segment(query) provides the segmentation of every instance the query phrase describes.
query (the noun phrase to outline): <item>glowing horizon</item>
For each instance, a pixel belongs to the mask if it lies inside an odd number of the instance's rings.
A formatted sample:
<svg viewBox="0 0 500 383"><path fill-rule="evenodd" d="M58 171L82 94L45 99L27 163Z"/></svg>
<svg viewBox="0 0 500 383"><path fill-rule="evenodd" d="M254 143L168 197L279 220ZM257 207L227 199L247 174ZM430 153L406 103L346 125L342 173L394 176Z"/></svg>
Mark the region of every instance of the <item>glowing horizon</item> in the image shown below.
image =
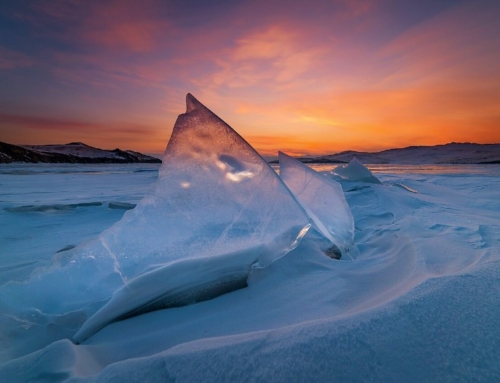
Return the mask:
<svg viewBox="0 0 500 383"><path fill-rule="evenodd" d="M41 3L0 5L0 140L14 144L39 145L80 141L93 146L109 149L117 147L155 154L163 152L177 116L185 111L185 93L191 93L236 130L263 155L276 155L278 149L293 155L330 154L346 150L373 151L415 145L433 145L455 142L500 143L498 100L500 96L500 29L495 16L500 9L500 3L459 0L405 4L394 0L318 1L307 2L219 1L213 4L198 1L176 2L153 0L140 2L114 0L98 3L53 1Z"/></svg>

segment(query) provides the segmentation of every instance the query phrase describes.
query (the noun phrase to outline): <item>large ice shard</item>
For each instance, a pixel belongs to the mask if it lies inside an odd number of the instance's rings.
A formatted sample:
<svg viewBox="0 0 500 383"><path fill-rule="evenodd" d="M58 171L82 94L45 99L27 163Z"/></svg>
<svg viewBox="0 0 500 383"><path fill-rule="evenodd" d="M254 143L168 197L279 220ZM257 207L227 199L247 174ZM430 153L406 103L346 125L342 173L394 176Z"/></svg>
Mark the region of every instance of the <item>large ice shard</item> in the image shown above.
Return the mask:
<svg viewBox="0 0 500 383"><path fill-rule="evenodd" d="M118 268L125 279L129 279L151 269L180 259L210 257L264 245L268 250L256 256L255 263L264 266L281 257L293 248L308 222L301 208L277 175L261 156L240 136L229 126L192 96L187 94L187 112L178 117L164 155L157 182L153 190L134 209L127 212L122 220L101 236L101 240L116 258Z"/></svg>
<svg viewBox="0 0 500 383"><path fill-rule="evenodd" d="M187 112L178 117L164 156L158 180L153 190L109 230L101 235L100 240L113 259L125 284L101 310L88 320L74 337L75 341L82 341L111 321L157 308L190 303L243 284L252 267L264 267L293 249L311 226L308 217L278 176L254 149L229 126L188 93L187 98ZM192 268L198 268L200 272L192 272ZM184 271L184 277L177 277Z"/></svg>
<svg viewBox="0 0 500 383"><path fill-rule="evenodd" d="M316 229L324 236L332 242L340 251L343 256L347 254L353 242L354 232L354 220L350 209L345 198L341 185L333 179L322 175L295 159L279 151L280 176L287 186L292 192L312 220Z"/></svg>
<svg viewBox="0 0 500 383"><path fill-rule="evenodd" d="M340 165L332 171L344 179L351 181L358 181L372 183L381 184L380 180L372 174L372 172L367 168L358 160L354 158L346 165Z"/></svg>

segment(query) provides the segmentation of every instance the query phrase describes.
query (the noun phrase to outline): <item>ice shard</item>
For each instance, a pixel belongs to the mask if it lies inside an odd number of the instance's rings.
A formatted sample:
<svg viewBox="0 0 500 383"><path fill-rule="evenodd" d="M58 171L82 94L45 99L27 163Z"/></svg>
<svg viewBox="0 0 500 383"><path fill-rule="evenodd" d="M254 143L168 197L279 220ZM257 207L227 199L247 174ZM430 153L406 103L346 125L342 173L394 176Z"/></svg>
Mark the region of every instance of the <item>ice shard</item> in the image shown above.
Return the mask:
<svg viewBox="0 0 500 383"><path fill-rule="evenodd" d="M246 277L252 267L264 267L293 249L310 227L310 222L305 212L278 176L255 150L229 126L192 96L187 94L187 112L178 117L165 153L157 182L153 190L109 230L101 235L100 241L112 257L125 284L102 309L86 322L73 339L79 342L87 338L111 321L157 308L194 302L208 296L205 290L212 288L223 292L246 281ZM201 267L199 274L188 271L194 267ZM185 278L178 278L178 274L184 270Z"/></svg>
<svg viewBox="0 0 500 383"><path fill-rule="evenodd" d="M255 262L260 266L265 266L293 249L303 230L309 223L301 208L277 175L261 156L240 136L228 125L188 93L186 100L187 112L178 117L164 155L157 182L153 190L108 231L101 235L101 240L116 258L118 268L125 279L129 279L151 269L180 259L210 257L239 251L259 245L266 245L269 250L256 256Z"/></svg>
<svg viewBox="0 0 500 383"><path fill-rule="evenodd" d="M379 184L381 184L380 180L372 174L372 172L367 168L358 160L354 158L346 165L340 165L332 171L344 179L351 181L358 181Z"/></svg>
<svg viewBox="0 0 500 383"><path fill-rule="evenodd" d="M314 224L315 228L338 248L343 256L347 254L353 242L354 232L354 220L350 209L345 198L344 193L340 184L334 180L319 173L286 154L279 151L280 176L310 217Z"/></svg>

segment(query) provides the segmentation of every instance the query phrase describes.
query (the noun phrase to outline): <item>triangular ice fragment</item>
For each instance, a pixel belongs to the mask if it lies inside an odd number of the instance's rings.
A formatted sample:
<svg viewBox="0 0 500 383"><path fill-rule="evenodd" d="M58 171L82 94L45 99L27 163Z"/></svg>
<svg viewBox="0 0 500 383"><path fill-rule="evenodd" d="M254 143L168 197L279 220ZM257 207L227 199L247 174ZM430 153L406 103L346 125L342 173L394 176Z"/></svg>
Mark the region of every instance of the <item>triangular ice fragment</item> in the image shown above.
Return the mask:
<svg viewBox="0 0 500 383"><path fill-rule="evenodd" d="M100 236L101 242L113 258L125 284L104 307L86 322L74 338L77 342L81 342L110 322L154 309L192 303L227 291L244 283L252 267L264 267L294 249L310 227L310 222L305 212L278 176L255 150L229 126L188 93L187 98L187 112L178 117L166 150L156 186L134 209L127 212L121 221Z"/></svg>
<svg viewBox="0 0 500 383"><path fill-rule="evenodd" d="M358 181L370 183L381 184L380 180L372 174L372 172L367 168L358 160L354 158L346 165L340 165L332 171L339 176L346 180L353 181Z"/></svg>
<svg viewBox="0 0 500 383"><path fill-rule="evenodd" d="M336 181L317 172L293 158L279 151L280 176L313 221L315 228L341 250L342 255L346 255L353 242L354 232L354 220L350 209L345 198L341 185Z"/></svg>
<svg viewBox="0 0 500 383"><path fill-rule="evenodd" d="M187 112L178 117L164 155L157 182L153 190L132 210L127 212L122 220L101 236L102 240L114 253L123 276L127 279L137 276L148 269L181 259L211 257L264 244L269 250L256 256L255 263L264 266L281 257L294 247L303 230L309 223L303 211L277 175L261 156L240 136L228 125L188 93L187 98Z"/></svg>

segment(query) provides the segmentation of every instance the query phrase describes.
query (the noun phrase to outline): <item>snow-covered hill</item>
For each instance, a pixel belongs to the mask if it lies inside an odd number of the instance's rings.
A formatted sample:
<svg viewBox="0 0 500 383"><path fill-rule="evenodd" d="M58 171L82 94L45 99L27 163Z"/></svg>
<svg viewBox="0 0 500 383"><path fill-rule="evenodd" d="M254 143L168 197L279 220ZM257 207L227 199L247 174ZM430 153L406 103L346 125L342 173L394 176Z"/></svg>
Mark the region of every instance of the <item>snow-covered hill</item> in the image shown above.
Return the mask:
<svg viewBox="0 0 500 383"><path fill-rule="evenodd" d="M324 162L322 163L348 162L355 157L363 163L368 164L472 164L477 164L500 163L500 144L451 143L443 145L429 146L412 146L404 148L391 149L373 153L367 152L346 151L330 155L312 158L300 159L304 162Z"/></svg>
<svg viewBox="0 0 500 383"><path fill-rule="evenodd" d="M74 142L66 144L48 145L30 145L18 146L0 142L0 163L23 162L62 163L160 163L161 160L141 153L128 150L124 151L119 149L109 150L105 150L93 147L80 142Z"/></svg>

